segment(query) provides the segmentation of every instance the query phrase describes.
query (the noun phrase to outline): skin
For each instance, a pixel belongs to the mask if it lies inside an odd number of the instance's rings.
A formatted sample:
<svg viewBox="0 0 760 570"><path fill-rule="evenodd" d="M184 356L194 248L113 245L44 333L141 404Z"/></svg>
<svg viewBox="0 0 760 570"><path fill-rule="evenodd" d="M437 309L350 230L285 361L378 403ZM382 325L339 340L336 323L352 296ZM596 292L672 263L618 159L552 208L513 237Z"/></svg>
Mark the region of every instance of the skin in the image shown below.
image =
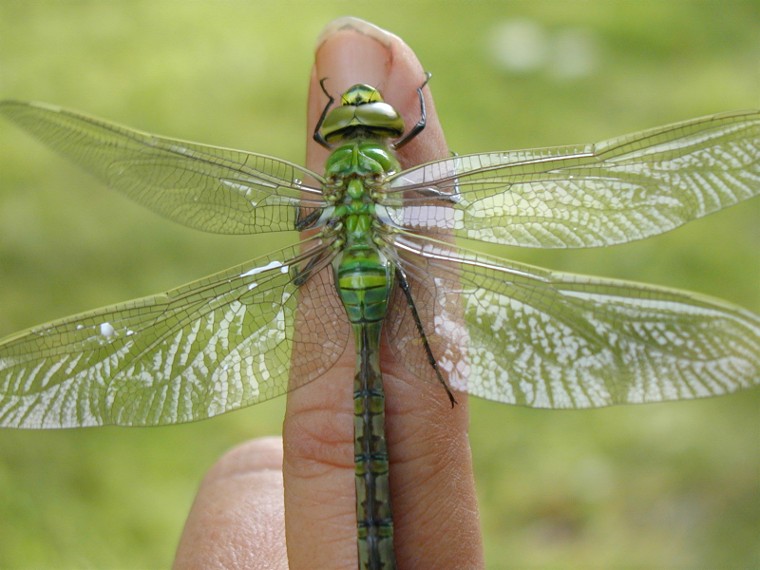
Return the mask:
<svg viewBox="0 0 760 570"><path fill-rule="evenodd" d="M282 439L273 437L250 441L224 455L205 477L191 510L176 555L174 568L310 568L357 568L353 448L352 393L355 359L352 343L330 373L288 394ZM386 392L387 436L391 462L391 480L397 562L400 568L484 568L470 448L467 436L468 408L464 394L456 394L459 404L452 409L441 385L412 376L384 345L380 354ZM308 104L307 167L321 172L328 152L312 141L312 130L327 101L317 82L327 76L327 90L336 96L357 82L373 84L402 115L409 129L419 118L418 88L424 80L424 70L411 49L397 37L360 20L344 18L329 24L319 41L311 75ZM426 129L398 153L403 168L449 155L428 87L424 89L428 119Z"/></svg>

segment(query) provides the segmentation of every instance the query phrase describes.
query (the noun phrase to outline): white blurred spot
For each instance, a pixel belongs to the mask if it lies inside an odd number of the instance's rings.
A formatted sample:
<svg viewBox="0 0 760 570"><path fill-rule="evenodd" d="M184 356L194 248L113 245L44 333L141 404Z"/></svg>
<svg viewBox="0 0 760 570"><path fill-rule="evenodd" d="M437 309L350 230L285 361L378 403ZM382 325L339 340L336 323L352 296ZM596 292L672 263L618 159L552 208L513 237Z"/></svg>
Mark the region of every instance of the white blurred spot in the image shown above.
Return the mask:
<svg viewBox="0 0 760 570"><path fill-rule="evenodd" d="M544 72L552 78L560 80L573 79L590 75L596 70L599 60L598 53L599 49L595 38L589 30L581 28L567 28L549 31L536 21L528 19L506 20L492 29L487 49L491 58L499 68L514 74L524 74Z"/></svg>
<svg viewBox="0 0 760 570"><path fill-rule="evenodd" d="M519 73L532 71L545 65L548 47L548 37L544 29L534 21L526 19L516 19L503 22L495 27L491 33L490 48L491 55L498 65L506 70Z"/></svg>

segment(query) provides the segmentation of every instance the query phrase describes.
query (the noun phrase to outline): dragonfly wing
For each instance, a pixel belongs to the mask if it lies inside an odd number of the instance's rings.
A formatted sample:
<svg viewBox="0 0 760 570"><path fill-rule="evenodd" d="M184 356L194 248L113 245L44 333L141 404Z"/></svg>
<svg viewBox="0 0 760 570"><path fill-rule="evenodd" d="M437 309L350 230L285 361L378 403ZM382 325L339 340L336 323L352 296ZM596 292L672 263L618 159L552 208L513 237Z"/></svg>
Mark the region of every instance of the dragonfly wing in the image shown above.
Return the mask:
<svg viewBox="0 0 760 570"><path fill-rule="evenodd" d="M341 310L336 300L332 304L324 300L335 296L329 270L313 271L309 280L300 286L294 280L307 261L317 255L299 255L297 245L171 291L56 321L11 336L0 341L0 423L3 427L50 428L101 425L153 425L186 422L215 415L272 398L317 377L329 368L343 351L350 333L346 322L330 312ZM297 307L298 297L306 297L304 304ZM321 318L313 318L318 309Z"/></svg>
<svg viewBox="0 0 760 570"><path fill-rule="evenodd" d="M401 172L389 182L393 193L403 193L403 202L388 207L388 215L399 226L414 231L455 236L508 245L550 248L587 247L624 243L658 234L760 194L760 110L708 116L616 138L596 144L470 155L440 160Z"/></svg>
<svg viewBox="0 0 760 570"><path fill-rule="evenodd" d="M300 207L318 207L321 203L321 177L309 170L289 162L264 155L165 138L131 129L47 104L4 100L0 105L0 112L25 129L51 148L117 190L161 215L190 227L211 232L229 234L250 234L274 231L294 230Z"/></svg>
<svg viewBox="0 0 760 570"><path fill-rule="evenodd" d="M581 408L693 398L724 394L760 383L760 316L718 300L687 292L641 284L560 273L468 252L441 242L404 234L395 239L401 265L413 282L413 291L438 363L452 388L496 401L542 408ZM402 315L388 329L391 345L397 351L413 349L418 357L403 357L411 371L429 376L409 315Z"/></svg>

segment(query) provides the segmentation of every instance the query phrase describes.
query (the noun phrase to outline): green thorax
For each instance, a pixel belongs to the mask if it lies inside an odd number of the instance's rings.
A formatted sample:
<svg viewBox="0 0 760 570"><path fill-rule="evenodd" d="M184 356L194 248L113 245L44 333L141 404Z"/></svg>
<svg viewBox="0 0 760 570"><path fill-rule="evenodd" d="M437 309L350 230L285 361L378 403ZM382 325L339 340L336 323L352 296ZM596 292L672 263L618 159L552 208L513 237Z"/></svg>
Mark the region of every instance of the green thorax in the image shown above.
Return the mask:
<svg viewBox="0 0 760 570"><path fill-rule="evenodd" d="M399 170L398 162L389 146L383 141L354 140L333 150L326 163L325 177L328 182L324 188L326 199L335 206L334 218L342 221L345 231L346 245L363 241L373 229L376 214L375 206L378 201L382 201L386 178Z"/></svg>

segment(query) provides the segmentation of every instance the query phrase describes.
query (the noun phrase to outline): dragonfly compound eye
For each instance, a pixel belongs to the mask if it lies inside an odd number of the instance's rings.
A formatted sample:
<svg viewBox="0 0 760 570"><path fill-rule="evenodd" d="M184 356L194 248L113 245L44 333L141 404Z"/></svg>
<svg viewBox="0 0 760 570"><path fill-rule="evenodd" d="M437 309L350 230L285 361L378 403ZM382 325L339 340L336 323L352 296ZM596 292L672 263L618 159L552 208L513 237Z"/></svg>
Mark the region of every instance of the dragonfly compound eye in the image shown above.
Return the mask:
<svg viewBox="0 0 760 570"><path fill-rule="evenodd" d="M357 106L370 103L383 102L383 99L379 91L375 88L366 84L356 84L343 93L341 97L341 106Z"/></svg>

